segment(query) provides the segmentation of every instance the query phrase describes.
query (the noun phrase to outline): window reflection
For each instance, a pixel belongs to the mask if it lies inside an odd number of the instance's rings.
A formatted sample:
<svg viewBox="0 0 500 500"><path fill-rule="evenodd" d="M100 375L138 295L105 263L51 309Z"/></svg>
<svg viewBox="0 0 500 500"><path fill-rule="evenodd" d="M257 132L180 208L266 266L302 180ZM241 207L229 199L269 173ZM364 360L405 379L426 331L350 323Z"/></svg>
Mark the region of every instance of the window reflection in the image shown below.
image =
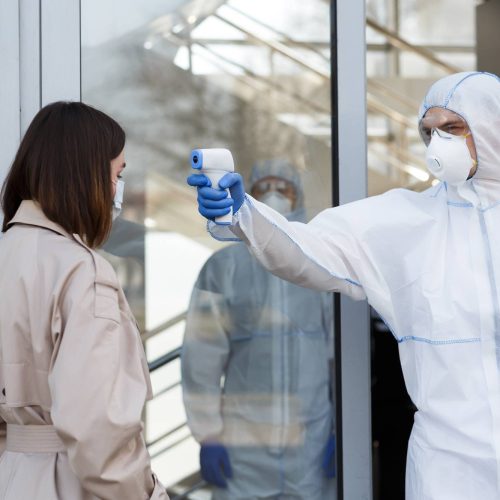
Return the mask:
<svg viewBox="0 0 500 500"><path fill-rule="evenodd" d="M333 296L299 287L278 278L264 270L242 242L215 252L205 264L194 287L188 312L182 362L183 389L189 427L201 446L202 476L216 486L214 498L251 498L288 497L315 499L334 498L335 487L334 428L334 407L332 403L333 333ZM257 198L293 221L305 221L304 195L299 174L289 162L276 159L259 162L254 168L247 185Z"/></svg>
<svg viewBox="0 0 500 500"><path fill-rule="evenodd" d="M82 3L82 99L114 116L127 130L127 187L122 213L104 250L117 270L144 336L149 361L179 348L183 338L191 293L208 258L217 259L221 252L242 252L238 245L226 249L207 235L204 222L196 211L195 193L184 184L189 171L188 155L194 147L227 147L233 151L237 168L248 180L254 162L284 160L296 169L304 195L304 212L309 218L331 204L330 71L330 26L328 2L291 0L252 1L122 0L119 5L112 0L87 0ZM241 417L270 416L265 447L294 446L294 473L301 476L306 469L319 476L318 457L326 450L328 438L332 433L329 367L333 349L328 335L329 299L305 290L303 299L283 285L248 288L248 308L237 293L226 295L234 306L232 320L239 325L252 321L247 330L253 335L285 323L287 334L269 336L257 343L252 355L243 349L239 356L256 357L255 367L262 366L261 382L242 393ZM176 359L151 374L156 397L147 406L145 424L154 468L174 491L194 484L199 467L197 445L191 434L182 402L180 361ZM264 284L271 282L248 256L239 271ZM280 474L279 460L274 463L267 479L275 484ZM319 420L316 428L304 423L312 416ZM255 316L256 309L265 296L266 307ZM272 412L278 412L283 419L278 426ZM207 322L203 325L208 336L214 327ZM231 370L244 369L244 359Z"/></svg>

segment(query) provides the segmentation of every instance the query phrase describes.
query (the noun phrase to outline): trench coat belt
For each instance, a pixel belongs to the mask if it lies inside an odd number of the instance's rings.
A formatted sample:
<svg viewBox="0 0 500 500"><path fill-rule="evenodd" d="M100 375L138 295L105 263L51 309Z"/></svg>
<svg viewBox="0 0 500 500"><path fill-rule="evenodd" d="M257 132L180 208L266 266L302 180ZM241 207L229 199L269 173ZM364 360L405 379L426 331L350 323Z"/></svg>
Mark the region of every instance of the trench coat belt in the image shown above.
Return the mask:
<svg viewBox="0 0 500 500"><path fill-rule="evenodd" d="M50 453L61 452L67 450L52 425L25 425L7 424L6 451L26 453Z"/></svg>

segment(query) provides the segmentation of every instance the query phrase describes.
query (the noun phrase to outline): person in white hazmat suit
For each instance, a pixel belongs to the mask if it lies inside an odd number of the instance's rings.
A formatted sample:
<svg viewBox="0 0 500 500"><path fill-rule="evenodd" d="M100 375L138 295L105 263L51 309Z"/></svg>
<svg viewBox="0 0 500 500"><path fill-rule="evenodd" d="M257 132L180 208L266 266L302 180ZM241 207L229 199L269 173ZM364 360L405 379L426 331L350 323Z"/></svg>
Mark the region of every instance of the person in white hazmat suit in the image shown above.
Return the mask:
<svg viewBox="0 0 500 500"><path fill-rule="evenodd" d="M333 416L331 376L333 368L333 295L306 289L280 279L265 270L241 242L221 249L209 258L202 269L193 290L188 313L181 360L184 402L190 429L201 445L200 462L202 477L215 486L213 500L241 500L276 499L317 500L334 499L335 484ZM289 220L304 221L306 217L300 175L286 160L267 160L254 166L250 181L252 195L284 215Z"/></svg>
<svg viewBox="0 0 500 500"><path fill-rule="evenodd" d="M428 146L427 161L430 169L443 182L422 193L399 189L322 212L308 224L290 222L263 204L244 194L241 177L231 173L219 182L221 188L230 188L233 200L226 200L226 193L212 188L202 177L189 177L188 183L199 187L199 211L208 219L228 211L223 208L232 205L235 212L230 231L244 241L263 265L273 273L294 283L317 290L342 292L356 299L367 299L384 319L399 344L400 357L408 392L417 408L408 450L406 489L406 500L498 500L500 496L500 121L500 78L491 74L474 72L454 74L441 79L430 88L419 111L421 136Z"/></svg>

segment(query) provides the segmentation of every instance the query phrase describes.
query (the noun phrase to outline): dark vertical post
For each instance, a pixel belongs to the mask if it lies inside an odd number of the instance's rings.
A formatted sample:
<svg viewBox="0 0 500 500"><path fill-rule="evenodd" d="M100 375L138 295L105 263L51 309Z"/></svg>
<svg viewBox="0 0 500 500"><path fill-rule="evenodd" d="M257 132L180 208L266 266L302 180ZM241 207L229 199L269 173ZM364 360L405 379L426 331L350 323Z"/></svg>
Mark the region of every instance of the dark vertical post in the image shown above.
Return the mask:
<svg viewBox="0 0 500 500"><path fill-rule="evenodd" d="M331 136L332 170L332 206L339 206L339 181L338 112L338 91L337 68L338 64L337 43L337 20L336 16L337 8L337 0L332 0L330 4L330 46L331 68ZM333 298L334 304L334 337L335 359L334 372L335 388L335 411L336 455L337 491L337 500L343 500L343 456L342 452L343 448L342 429L342 375L341 326L341 305L340 294L336 293Z"/></svg>
<svg viewBox="0 0 500 500"><path fill-rule="evenodd" d="M477 69L480 71L486 71L500 75L500 59L499 55L500 47L500 0L489 0L484 3L476 6L476 27L477 49Z"/></svg>

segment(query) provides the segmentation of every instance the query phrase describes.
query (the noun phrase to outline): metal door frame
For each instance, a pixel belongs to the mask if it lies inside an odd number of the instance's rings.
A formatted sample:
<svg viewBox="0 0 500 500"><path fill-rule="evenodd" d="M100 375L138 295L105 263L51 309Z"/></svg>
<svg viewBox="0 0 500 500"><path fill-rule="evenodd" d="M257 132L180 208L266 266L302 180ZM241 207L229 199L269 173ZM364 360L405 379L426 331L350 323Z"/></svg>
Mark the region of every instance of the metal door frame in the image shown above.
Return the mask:
<svg viewBox="0 0 500 500"><path fill-rule="evenodd" d="M367 197L367 142L365 0L331 0L331 61L332 151L333 206L339 205ZM367 302L356 302L338 294L335 298L335 337L337 430L338 500L368 500L372 498L371 387L369 310Z"/></svg>

